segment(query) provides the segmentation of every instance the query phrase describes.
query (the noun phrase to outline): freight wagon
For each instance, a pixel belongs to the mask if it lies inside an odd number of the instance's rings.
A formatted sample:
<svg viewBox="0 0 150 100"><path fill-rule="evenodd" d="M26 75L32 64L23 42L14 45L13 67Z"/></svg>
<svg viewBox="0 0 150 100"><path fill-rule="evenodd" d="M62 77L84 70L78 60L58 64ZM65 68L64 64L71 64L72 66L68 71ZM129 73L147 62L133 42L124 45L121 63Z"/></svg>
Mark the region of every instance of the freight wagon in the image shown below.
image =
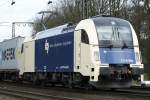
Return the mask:
<svg viewBox="0 0 150 100"><path fill-rule="evenodd" d="M20 58L22 58L21 56L22 50L21 52L22 48L22 45L24 41L24 38L19 36L19 37L14 38L9 40L5 40L2 42L0 42L0 79L14 79L18 78L19 74L19 72L22 73L23 69L22 62L23 64L23 59Z"/></svg>

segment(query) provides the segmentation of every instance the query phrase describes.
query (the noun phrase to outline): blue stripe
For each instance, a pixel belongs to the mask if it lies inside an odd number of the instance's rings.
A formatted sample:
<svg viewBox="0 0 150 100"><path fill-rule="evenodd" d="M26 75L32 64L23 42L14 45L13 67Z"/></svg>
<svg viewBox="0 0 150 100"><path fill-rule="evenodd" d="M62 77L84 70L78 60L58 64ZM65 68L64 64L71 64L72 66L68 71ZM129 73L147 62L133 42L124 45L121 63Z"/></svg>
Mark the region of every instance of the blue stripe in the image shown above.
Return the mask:
<svg viewBox="0 0 150 100"><path fill-rule="evenodd" d="M135 56L134 49L129 49L115 48L100 48L100 55L101 63L106 64L135 64L136 60L135 62Z"/></svg>

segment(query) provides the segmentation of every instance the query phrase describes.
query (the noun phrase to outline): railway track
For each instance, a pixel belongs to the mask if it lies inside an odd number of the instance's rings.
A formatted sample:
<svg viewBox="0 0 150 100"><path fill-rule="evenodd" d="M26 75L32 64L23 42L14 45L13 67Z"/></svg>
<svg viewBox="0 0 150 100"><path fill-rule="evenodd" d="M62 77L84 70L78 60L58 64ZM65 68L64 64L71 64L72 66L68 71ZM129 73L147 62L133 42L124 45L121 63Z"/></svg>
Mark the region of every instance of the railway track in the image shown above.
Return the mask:
<svg viewBox="0 0 150 100"><path fill-rule="evenodd" d="M132 96L137 97L149 98L150 100L150 90L148 91L149 90L137 89L118 89L115 91L114 92L119 94L122 95Z"/></svg>
<svg viewBox="0 0 150 100"><path fill-rule="evenodd" d="M5 87L0 87L0 94L4 94L5 95L17 97L25 99L38 100L80 100L77 98L73 98L61 96L48 95L48 94L41 93L28 91L22 90L17 90L9 89Z"/></svg>
<svg viewBox="0 0 150 100"><path fill-rule="evenodd" d="M129 100L132 98L131 100L135 99L140 100L149 100L150 98L150 90L138 89L118 89L114 91L108 90L92 90L88 91L83 89L71 89L60 87L42 87L30 85L30 84L28 85L12 83L0 83L0 94L2 94L14 96L22 98L29 99L53 100L97 100L101 99L106 100L104 99L108 100L107 97L117 100L117 99L115 98L119 98L118 100L124 100L125 97L126 98ZM119 99L122 98L124 98L123 99Z"/></svg>

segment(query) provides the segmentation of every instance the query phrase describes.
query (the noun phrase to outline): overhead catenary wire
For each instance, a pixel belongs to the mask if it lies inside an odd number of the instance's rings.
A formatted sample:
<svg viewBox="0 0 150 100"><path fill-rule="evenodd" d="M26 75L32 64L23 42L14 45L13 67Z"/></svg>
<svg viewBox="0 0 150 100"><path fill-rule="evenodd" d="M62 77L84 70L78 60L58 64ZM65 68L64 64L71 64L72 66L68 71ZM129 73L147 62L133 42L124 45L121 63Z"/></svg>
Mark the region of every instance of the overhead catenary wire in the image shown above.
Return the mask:
<svg viewBox="0 0 150 100"><path fill-rule="evenodd" d="M0 26L10 26L10 22L6 22L4 21L5 22L0 22Z"/></svg>

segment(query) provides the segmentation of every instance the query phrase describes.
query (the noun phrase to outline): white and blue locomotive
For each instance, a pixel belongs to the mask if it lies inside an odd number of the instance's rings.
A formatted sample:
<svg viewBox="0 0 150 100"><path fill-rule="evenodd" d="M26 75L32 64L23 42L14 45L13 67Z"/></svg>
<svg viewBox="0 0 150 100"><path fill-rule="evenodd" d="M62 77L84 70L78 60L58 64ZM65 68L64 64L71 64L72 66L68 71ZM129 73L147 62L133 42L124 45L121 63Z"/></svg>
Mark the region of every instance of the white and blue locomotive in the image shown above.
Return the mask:
<svg viewBox="0 0 150 100"><path fill-rule="evenodd" d="M1 55L5 57L10 55L2 48L6 45L1 45L8 41L8 45L12 46L10 41L15 40L22 40L19 42L15 42L14 49L15 47L14 59L9 59L4 61L4 59L0 59L0 75L1 79L18 79L30 81L36 83L50 83L54 84L59 83L69 86L73 86L77 85L81 86L90 85L97 87L114 88L119 88L130 87L134 81L139 82L143 73L143 65L141 61L138 40L135 32L131 24L127 21L119 18L109 17L94 17L80 21L77 25L67 24L46 30L37 33L34 39L27 40L21 37L16 38L2 42L1 41L0 47L0 51ZM8 46L9 47L4 49L13 48ZM15 64L11 61L15 60Z"/></svg>

